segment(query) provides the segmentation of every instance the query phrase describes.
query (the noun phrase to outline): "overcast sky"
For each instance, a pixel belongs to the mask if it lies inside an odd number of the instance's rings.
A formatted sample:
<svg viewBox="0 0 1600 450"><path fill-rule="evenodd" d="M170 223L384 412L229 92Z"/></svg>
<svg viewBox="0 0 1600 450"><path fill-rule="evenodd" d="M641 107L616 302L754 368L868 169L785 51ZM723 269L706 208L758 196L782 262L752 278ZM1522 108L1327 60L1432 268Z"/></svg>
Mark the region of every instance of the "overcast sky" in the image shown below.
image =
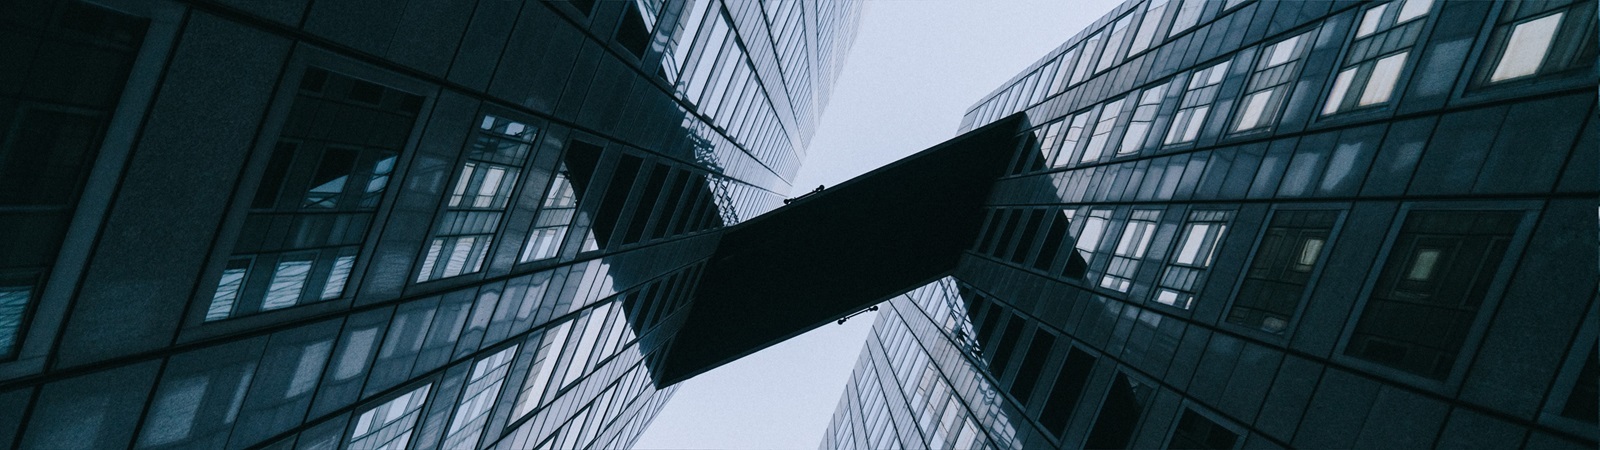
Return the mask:
<svg viewBox="0 0 1600 450"><path fill-rule="evenodd" d="M795 195L821 184L830 186L954 137L962 116L969 106L1121 2L1104 0L867 0L856 41L795 182ZM635 446L641 449L730 449L817 448L877 313L867 313L840 325L827 325L682 383L676 394Z"/></svg>

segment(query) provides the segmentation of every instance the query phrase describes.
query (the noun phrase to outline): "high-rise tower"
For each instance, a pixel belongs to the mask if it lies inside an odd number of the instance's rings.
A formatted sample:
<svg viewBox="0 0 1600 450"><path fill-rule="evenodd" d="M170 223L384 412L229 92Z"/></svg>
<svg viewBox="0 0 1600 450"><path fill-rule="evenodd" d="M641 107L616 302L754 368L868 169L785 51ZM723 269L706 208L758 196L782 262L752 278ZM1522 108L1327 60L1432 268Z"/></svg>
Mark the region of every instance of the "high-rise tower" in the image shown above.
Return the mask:
<svg viewBox="0 0 1600 450"><path fill-rule="evenodd" d="M1007 175L996 182L987 202L987 223L949 278L892 300L881 316L821 447L1172 448L1390 448L1399 447L1592 448L1596 443L1597 227L1596 6L1596 2L1134 0L1122 4L976 104L962 122L965 131L1019 112L1033 124Z"/></svg>
<svg viewBox="0 0 1600 450"><path fill-rule="evenodd" d="M428 1L306 0L25 0L0 6L0 262L0 448L617 448L631 444L671 393L651 378L641 345L680 312L720 228L776 207L786 193L854 35L860 3L846 0Z"/></svg>

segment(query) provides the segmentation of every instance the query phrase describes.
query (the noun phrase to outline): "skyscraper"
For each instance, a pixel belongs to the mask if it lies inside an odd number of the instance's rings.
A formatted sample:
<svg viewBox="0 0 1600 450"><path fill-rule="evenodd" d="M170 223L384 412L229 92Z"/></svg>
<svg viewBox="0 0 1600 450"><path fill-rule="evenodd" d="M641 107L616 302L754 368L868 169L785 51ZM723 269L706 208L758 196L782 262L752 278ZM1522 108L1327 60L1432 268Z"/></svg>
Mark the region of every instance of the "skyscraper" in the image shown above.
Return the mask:
<svg viewBox="0 0 1600 450"><path fill-rule="evenodd" d="M0 5L0 267L0 448L618 448L631 444L672 392L651 376L645 342L659 340L682 310L721 228L776 207L788 189L854 35L860 3L844 0L430 1L28 0Z"/></svg>
<svg viewBox="0 0 1600 450"><path fill-rule="evenodd" d="M1600 135L1596 122L1596 2L1134 0L1123 3L977 103L964 118L963 131L1021 113L1031 122L1007 174L994 183L985 206L986 223L947 278L892 299L880 314L821 448L1393 448L1397 447L1594 448L1597 395L1596 206Z"/></svg>

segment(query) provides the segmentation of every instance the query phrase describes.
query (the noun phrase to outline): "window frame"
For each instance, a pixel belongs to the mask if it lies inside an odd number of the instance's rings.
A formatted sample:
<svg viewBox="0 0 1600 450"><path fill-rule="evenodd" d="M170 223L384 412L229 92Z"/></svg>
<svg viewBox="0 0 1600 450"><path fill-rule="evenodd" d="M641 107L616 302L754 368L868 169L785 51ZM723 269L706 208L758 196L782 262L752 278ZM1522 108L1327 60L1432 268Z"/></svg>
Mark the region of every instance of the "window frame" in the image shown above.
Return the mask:
<svg viewBox="0 0 1600 450"><path fill-rule="evenodd" d="M1262 340L1281 343L1288 342L1295 332L1298 324L1310 299L1316 291L1322 275L1326 270L1327 264L1340 237L1350 212L1350 205L1342 203L1275 204L1266 214L1260 222L1260 227L1252 234L1253 240L1248 254L1239 270L1239 274L1233 281L1228 300L1225 304L1218 322L1219 326ZM1337 216L1309 277L1292 316L1281 332L1277 334L1269 333L1259 329L1227 321L1227 317L1237 301L1248 271L1255 261L1270 229L1272 221L1280 211L1337 211Z"/></svg>
<svg viewBox="0 0 1600 450"><path fill-rule="evenodd" d="M1492 205L1469 201L1419 201L1403 203L1395 213L1384 235L1383 242L1362 282L1362 288L1347 317L1330 359L1336 362L1369 372L1397 382L1437 393L1446 394L1460 387L1486 333L1491 321L1487 319L1496 310L1506 291L1517 266L1516 262L1521 260L1542 206L1538 201L1507 201ZM1507 244L1505 258L1496 270L1463 340L1458 356L1444 379L1435 379L1351 355L1346 354L1350 341L1392 252L1405 223L1412 213L1420 211L1454 211L1521 212L1521 217Z"/></svg>
<svg viewBox="0 0 1600 450"><path fill-rule="evenodd" d="M1370 4L1358 10L1349 26L1348 35L1325 84L1321 86L1320 102L1316 103L1314 115L1320 121L1375 111L1393 111L1406 92L1431 35L1442 0L1390 0L1382 3ZM1365 104L1369 89L1373 86L1373 74L1381 63L1395 56L1403 56L1391 87L1384 100ZM1380 50L1385 40L1391 38L1398 28L1414 25L1420 28L1414 41L1387 51ZM1405 8L1406 2L1429 1L1428 9L1422 14L1400 22L1397 17ZM1374 10L1380 10L1372 32L1361 33L1362 22ZM1348 61L1358 46L1364 51L1373 47L1381 47L1361 60L1353 62ZM1347 72L1351 80L1341 89L1339 81Z"/></svg>
<svg viewBox="0 0 1600 450"><path fill-rule="evenodd" d="M1593 35L1597 31L1595 3L1583 0L1577 0L1572 3L1532 13L1522 18L1509 20L1501 18L1511 6L1499 1L1489 15L1488 22L1477 36L1474 50L1466 61L1466 67L1471 69L1468 82L1455 88L1458 97L1465 95L1499 97L1489 94L1510 91L1519 92L1535 86L1549 88L1552 82L1566 87L1575 84L1588 85L1593 84L1593 77L1600 63L1592 63L1586 67L1580 64L1557 69L1546 69L1552 52L1558 51L1564 37L1585 36L1591 45L1600 45ZM1498 81L1488 81L1502 56L1509 41L1511 31L1515 26L1544 18L1557 13L1564 14L1555 31L1547 53L1534 74ZM1581 56L1582 42L1564 42L1571 47L1574 58ZM1585 21L1585 29L1573 30L1570 26L1578 21ZM1572 13L1581 9L1582 18Z"/></svg>

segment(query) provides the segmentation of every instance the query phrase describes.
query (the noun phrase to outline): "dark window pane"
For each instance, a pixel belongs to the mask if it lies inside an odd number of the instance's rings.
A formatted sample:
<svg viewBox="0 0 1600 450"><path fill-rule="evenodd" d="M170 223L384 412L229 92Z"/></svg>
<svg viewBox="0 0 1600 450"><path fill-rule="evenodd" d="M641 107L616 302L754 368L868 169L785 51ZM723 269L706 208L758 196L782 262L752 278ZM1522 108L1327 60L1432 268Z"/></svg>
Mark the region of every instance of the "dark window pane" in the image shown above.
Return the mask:
<svg viewBox="0 0 1600 450"><path fill-rule="evenodd" d="M1094 357L1075 348L1070 350L1062 366L1039 418L1040 422L1047 430L1060 437L1065 431L1073 411L1080 398L1085 384L1096 361Z"/></svg>
<svg viewBox="0 0 1600 450"><path fill-rule="evenodd" d="M1032 244L1040 226L1045 216L1045 211L1041 210L1036 210L1031 213L1015 248L1011 253L1010 258L1013 262L1020 264L1025 262L1033 248Z"/></svg>
<svg viewBox="0 0 1600 450"><path fill-rule="evenodd" d="M1106 398L1102 404L1094 425L1084 447L1101 449L1128 448L1142 415L1145 403L1152 393L1152 386L1133 382L1124 374L1119 373L1110 388Z"/></svg>
<svg viewBox="0 0 1600 450"><path fill-rule="evenodd" d="M655 207L665 185L670 168L665 165L657 164L651 172L650 177L643 190L635 208L623 240L624 244L638 242L642 237L651 217L655 215Z"/></svg>
<svg viewBox="0 0 1600 450"><path fill-rule="evenodd" d="M1600 362L1597 362L1597 352L1600 348L1592 347L1575 384L1562 411L1562 415L1571 418L1580 420L1591 424L1600 419L1597 415L1597 409L1600 409Z"/></svg>
<svg viewBox="0 0 1600 450"><path fill-rule="evenodd" d="M1016 353L1017 347L1025 321L1021 316L1012 314L999 340L993 348L990 370L996 380L1003 379L1006 374L1006 369L1013 354Z"/></svg>
<svg viewBox="0 0 1600 450"><path fill-rule="evenodd" d="M1042 330L1037 330L1025 356L1013 381L1010 390L1014 397L1025 406L1033 392L1044 365L1050 354L1055 340L1055 336Z"/></svg>
<svg viewBox="0 0 1600 450"><path fill-rule="evenodd" d="M1226 318L1227 322L1259 329L1271 333L1282 333L1291 322L1319 261L1325 252L1332 228L1338 219L1338 211L1308 210L1304 211L1280 211L1275 213L1242 282L1238 295Z"/></svg>
<svg viewBox="0 0 1600 450"><path fill-rule="evenodd" d="M1228 430L1191 410L1185 410L1175 430L1168 448L1173 449L1206 449L1227 450L1232 449L1238 438L1236 434Z"/></svg>
<svg viewBox="0 0 1600 450"><path fill-rule="evenodd" d="M618 163L596 213L595 220L592 230L597 243L602 250L606 247L617 224L641 166L642 160L635 156L624 155Z"/></svg>
<svg viewBox="0 0 1600 450"><path fill-rule="evenodd" d="M1413 211L1408 216L1393 246L1346 348L1346 354L1430 378L1443 379L1447 377L1478 314L1478 310L1500 266L1522 214L1516 211Z"/></svg>
<svg viewBox="0 0 1600 450"><path fill-rule="evenodd" d="M1044 240L1039 247L1041 251L1033 264L1034 268L1043 271L1049 271L1069 228L1070 222L1064 214L1057 213L1047 231Z"/></svg>
<svg viewBox="0 0 1600 450"><path fill-rule="evenodd" d="M616 35L617 42L630 51L636 56L643 57L650 41L650 31L647 27L645 18L635 2L629 2L628 6Z"/></svg>

